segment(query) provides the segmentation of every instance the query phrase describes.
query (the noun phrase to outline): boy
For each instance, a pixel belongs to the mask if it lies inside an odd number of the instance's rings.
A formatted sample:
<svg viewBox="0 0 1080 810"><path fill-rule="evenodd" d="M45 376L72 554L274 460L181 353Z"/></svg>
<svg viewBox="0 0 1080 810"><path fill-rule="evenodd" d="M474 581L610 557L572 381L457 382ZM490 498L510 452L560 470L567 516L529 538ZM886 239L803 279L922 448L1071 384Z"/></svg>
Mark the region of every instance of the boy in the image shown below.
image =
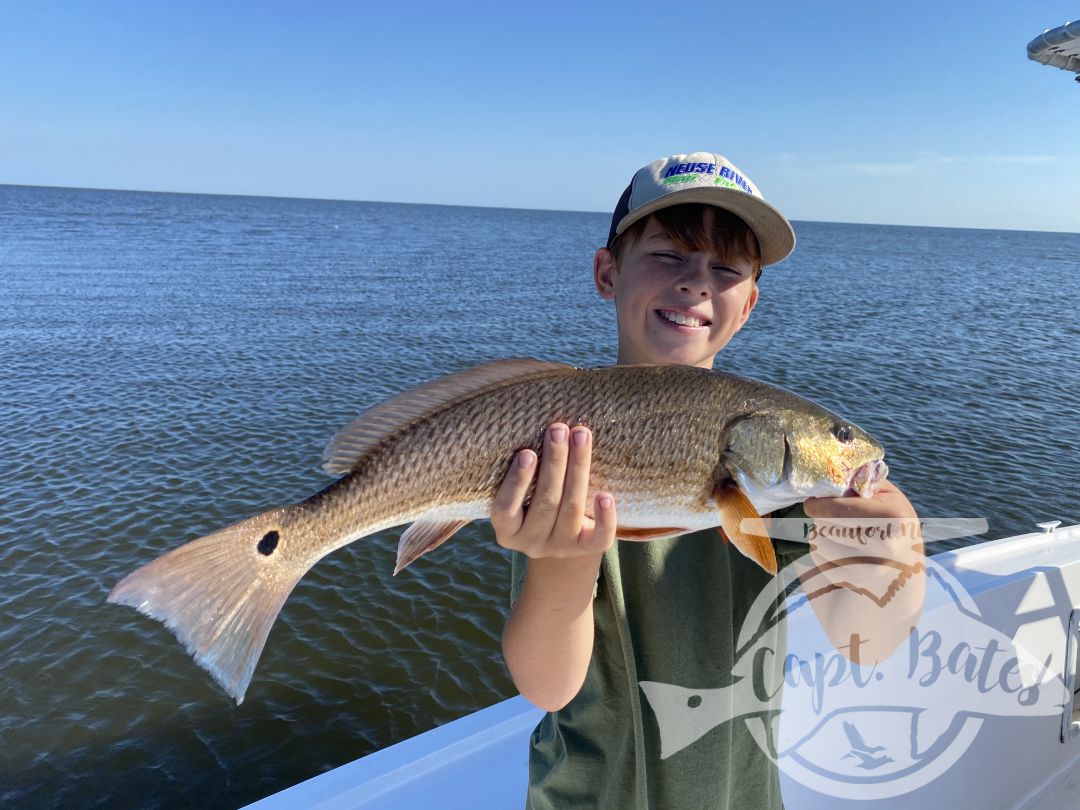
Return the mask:
<svg viewBox="0 0 1080 810"><path fill-rule="evenodd" d="M677 754L661 759L658 727L638 684L650 681L705 689L729 684L741 625L758 593L778 586L775 580L709 531L643 543L614 543L617 521L614 495L601 492L587 503L591 434L586 427L555 424L546 433L542 465L529 450L519 453L492 507L492 522L500 545L514 550L514 605L503 636L504 657L519 692L549 712L533 734L530 756L529 808L781 808L778 772L739 719L723 723ZM607 244L594 255L594 280L600 295L616 304L619 364L684 364L711 368L716 355L748 320L760 296L756 283L763 266L782 260L794 247L795 235L788 221L766 201L745 175L720 154L695 153L660 159L637 172L616 207ZM872 498L815 498L805 504L805 514L815 518L862 517L915 518L904 494L886 480ZM859 655L859 629L844 620L842 599L839 621L821 617L835 644ZM911 600L893 600L894 619L903 626L918 612L922 595L913 589ZM806 546L776 542L780 567L806 551ZM784 650L782 629L773 628L772 650ZM537 484L527 511L522 502L534 476ZM891 652L873 633L874 655ZM800 506L784 511L802 517Z"/></svg>

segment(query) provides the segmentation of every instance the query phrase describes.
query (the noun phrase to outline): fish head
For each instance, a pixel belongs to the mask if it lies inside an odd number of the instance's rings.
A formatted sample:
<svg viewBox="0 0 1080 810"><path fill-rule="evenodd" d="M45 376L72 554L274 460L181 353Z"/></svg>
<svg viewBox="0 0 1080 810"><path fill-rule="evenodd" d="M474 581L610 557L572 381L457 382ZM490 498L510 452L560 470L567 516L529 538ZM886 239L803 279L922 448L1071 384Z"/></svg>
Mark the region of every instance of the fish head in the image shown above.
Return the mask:
<svg viewBox="0 0 1080 810"><path fill-rule="evenodd" d="M726 468L756 508L763 514L800 502L810 497L840 496L852 492L867 497L873 494L874 486L887 476L888 468L884 461L884 449L868 432L816 405L812 407L781 408L758 411L738 419L728 428L724 461Z"/></svg>

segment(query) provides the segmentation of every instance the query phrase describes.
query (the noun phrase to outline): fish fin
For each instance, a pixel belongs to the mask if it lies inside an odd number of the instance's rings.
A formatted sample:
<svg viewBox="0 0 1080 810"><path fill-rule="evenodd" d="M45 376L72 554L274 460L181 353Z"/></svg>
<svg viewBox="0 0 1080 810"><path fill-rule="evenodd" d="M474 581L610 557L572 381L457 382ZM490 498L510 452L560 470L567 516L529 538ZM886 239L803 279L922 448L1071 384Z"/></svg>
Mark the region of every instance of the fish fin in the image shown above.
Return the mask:
<svg viewBox="0 0 1080 810"><path fill-rule="evenodd" d="M457 372L413 388L372 407L353 420L332 439L323 453L323 470L329 474L337 475L350 472L365 455L403 427L461 400L532 375L573 372L574 368L565 364L525 358L494 361Z"/></svg>
<svg viewBox="0 0 1080 810"><path fill-rule="evenodd" d="M617 539L635 541L641 541L671 537L686 533L688 530L684 528L667 527L651 528L646 528L624 527L620 526L616 528L615 535Z"/></svg>
<svg viewBox="0 0 1080 810"><path fill-rule="evenodd" d="M756 562L771 574L777 574L778 566L774 550L763 520L745 494L736 486L718 486L714 494L720 513L723 532L731 542L740 552Z"/></svg>
<svg viewBox="0 0 1080 810"><path fill-rule="evenodd" d="M421 556L437 547L451 538L454 534L471 521L467 520L431 520L421 519L410 525L400 537L394 576Z"/></svg>
<svg viewBox="0 0 1080 810"><path fill-rule="evenodd" d="M184 545L130 573L111 590L107 602L127 605L167 625L195 659L238 704L242 702L267 636L289 593L312 564L285 563L273 553L283 537L272 527L279 509L238 523Z"/></svg>

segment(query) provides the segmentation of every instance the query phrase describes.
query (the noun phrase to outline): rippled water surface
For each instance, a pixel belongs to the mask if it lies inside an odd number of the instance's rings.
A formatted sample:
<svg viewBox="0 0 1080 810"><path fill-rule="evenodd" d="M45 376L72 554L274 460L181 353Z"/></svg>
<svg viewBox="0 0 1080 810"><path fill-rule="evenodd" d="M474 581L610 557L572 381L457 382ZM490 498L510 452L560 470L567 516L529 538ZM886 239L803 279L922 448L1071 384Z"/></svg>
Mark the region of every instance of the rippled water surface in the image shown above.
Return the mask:
<svg viewBox="0 0 1080 810"><path fill-rule="evenodd" d="M0 187L0 761L0 805L137 807L237 806L513 694L497 646L507 606L508 564L485 525L469 527L435 553L391 579L397 531L356 543L328 557L301 581L274 627L244 704L235 707L160 624L103 600L118 579L171 547L271 506L300 499L328 483L317 467L327 438L360 410L410 385L490 358L529 355L593 366L613 361L614 315L591 287L591 256L608 231L606 215L363 203ZM991 539L1029 530L1036 519L1079 520L1080 326L1073 309L1080 235L796 223L800 244L791 260L765 272L758 310L721 357L723 367L791 388L851 417L887 446L893 477L924 516L986 517Z"/></svg>

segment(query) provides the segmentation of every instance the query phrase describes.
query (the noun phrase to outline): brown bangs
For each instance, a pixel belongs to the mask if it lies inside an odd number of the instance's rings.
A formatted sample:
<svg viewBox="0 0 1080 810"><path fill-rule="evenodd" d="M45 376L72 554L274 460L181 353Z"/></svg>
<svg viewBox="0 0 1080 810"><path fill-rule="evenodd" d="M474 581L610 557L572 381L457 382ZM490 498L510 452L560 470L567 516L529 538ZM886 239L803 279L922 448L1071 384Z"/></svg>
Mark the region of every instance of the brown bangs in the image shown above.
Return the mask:
<svg viewBox="0 0 1080 810"><path fill-rule="evenodd" d="M740 258L749 258L753 266L755 281L761 274L761 251L757 237L745 222L735 214L720 208L697 203L668 206L652 214L668 238L681 250L688 252L711 252L723 261L730 261ZM613 242L611 251L617 265L624 247L642 237L650 216L634 223ZM705 226L705 209L710 209L714 212L713 227L708 231Z"/></svg>

